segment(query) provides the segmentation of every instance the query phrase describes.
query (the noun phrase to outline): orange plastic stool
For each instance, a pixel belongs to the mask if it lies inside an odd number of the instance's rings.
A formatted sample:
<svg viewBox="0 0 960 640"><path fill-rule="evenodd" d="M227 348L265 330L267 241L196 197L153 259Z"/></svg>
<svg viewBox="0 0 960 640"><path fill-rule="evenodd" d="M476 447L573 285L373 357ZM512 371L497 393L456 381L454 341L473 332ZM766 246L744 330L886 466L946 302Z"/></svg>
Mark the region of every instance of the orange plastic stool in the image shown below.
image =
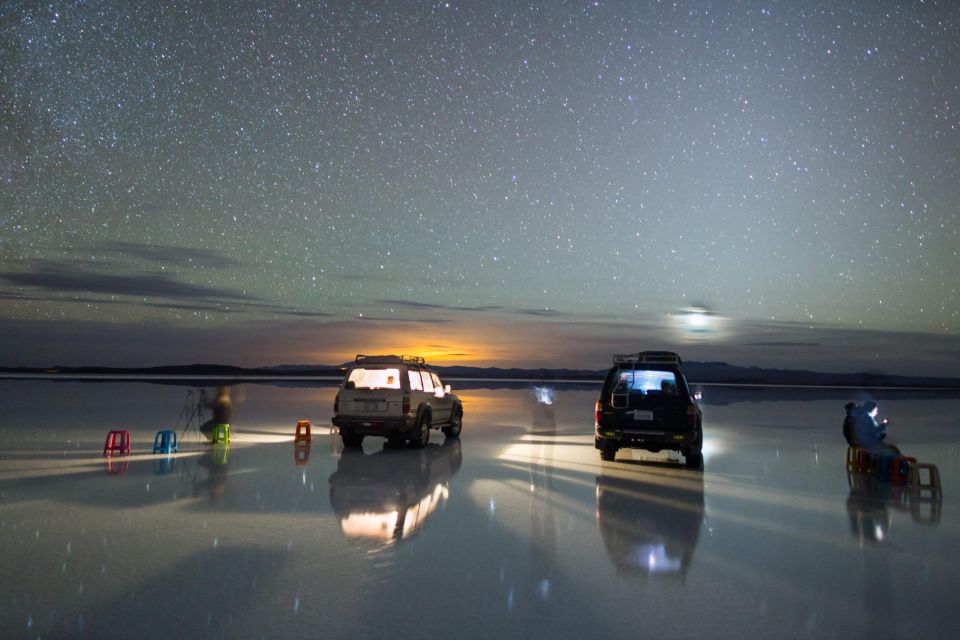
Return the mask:
<svg viewBox="0 0 960 640"><path fill-rule="evenodd" d="M123 430L113 430L108 433L103 450L103 456L112 455L116 452L122 454L130 452L130 435L129 431Z"/></svg>
<svg viewBox="0 0 960 640"><path fill-rule="evenodd" d="M296 425L295 442L303 441L308 442L312 441L311 428L311 423L307 420L299 420Z"/></svg>
<svg viewBox="0 0 960 640"><path fill-rule="evenodd" d="M861 473L868 472L872 466L871 453L866 449L858 447L856 450L856 470Z"/></svg>

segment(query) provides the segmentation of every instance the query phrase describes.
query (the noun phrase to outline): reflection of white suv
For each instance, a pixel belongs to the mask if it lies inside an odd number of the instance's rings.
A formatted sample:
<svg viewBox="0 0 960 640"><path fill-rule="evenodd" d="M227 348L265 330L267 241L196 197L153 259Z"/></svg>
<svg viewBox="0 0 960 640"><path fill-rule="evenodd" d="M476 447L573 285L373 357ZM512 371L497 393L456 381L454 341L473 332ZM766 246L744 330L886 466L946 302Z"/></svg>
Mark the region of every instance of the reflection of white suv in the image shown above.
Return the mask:
<svg viewBox="0 0 960 640"><path fill-rule="evenodd" d="M359 447L366 435L386 437L391 444L400 444L407 440L415 447L423 447L428 443L430 428L441 428L447 437L458 437L461 431L463 410L459 398L451 393L449 385L444 386L435 372L426 367L424 359L420 357L389 355L357 355L354 363L348 370L336 396L332 421L339 430L344 446Z"/></svg>

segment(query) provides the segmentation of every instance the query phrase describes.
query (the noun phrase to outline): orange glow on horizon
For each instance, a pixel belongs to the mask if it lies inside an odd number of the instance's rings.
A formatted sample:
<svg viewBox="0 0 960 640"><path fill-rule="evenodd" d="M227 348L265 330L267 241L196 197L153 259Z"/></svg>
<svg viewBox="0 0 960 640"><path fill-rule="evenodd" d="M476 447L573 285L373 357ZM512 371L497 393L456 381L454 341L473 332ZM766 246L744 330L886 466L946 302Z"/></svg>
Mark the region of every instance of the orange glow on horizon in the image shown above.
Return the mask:
<svg viewBox="0 0 960 640"><path fill-rule="evenodd" d="M377 325L365 323L351 328L351 339L330 349L311 351L309 358L317 362L328 362L334 364L352 361L358 353L373 355L378 354L414 355L423 357L428 364L475 366L484 367L522 360L528 353L520 353L505 341L501 331L488 325L459 325L449 326L414 322L401 327Z"/></svg>

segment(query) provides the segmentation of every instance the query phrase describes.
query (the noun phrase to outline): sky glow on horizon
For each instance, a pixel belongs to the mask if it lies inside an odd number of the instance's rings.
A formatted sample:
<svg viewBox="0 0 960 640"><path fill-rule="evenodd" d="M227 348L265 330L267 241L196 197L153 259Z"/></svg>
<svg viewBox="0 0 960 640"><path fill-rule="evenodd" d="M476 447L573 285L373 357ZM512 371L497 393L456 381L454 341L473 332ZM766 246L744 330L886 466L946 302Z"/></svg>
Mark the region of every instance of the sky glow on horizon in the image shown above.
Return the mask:
<svg viewBox="0 0 960 640"><path fill-rule="evenodd" d="M6 3L0 11L0 247L0 366L105 365L338 363L360 352L413 351L444 364L602 368L613 352L673 348L689 360L721 360L744 365L960 376L960 258L960 5L954 3L743 2L564 2L542 3L315 2L155 3L98 2Z"/></svg>

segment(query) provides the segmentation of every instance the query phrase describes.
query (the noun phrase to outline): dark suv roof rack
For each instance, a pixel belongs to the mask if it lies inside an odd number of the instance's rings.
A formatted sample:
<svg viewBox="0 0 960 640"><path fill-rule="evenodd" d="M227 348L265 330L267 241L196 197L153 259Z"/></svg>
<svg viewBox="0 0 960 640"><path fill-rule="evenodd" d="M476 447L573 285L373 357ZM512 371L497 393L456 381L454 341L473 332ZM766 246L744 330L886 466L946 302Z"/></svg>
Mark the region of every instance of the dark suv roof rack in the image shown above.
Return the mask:
<svg viewBox="0 0 960 640"><path fill-rule="evenodd" d="M418 356L396 355L372 355L356 354L355 363L397 363L406 364L425 365L425 358Z"/></svg>
<svg viewBox="0 0 960 640"><path fill-rule="evenodd" d="M682 361L679 355L673 352L667 351L644 351L630 354L615 354L613 357L613 364L638 364L642 363L651 364L666 364L681 365Z"/></svg>

